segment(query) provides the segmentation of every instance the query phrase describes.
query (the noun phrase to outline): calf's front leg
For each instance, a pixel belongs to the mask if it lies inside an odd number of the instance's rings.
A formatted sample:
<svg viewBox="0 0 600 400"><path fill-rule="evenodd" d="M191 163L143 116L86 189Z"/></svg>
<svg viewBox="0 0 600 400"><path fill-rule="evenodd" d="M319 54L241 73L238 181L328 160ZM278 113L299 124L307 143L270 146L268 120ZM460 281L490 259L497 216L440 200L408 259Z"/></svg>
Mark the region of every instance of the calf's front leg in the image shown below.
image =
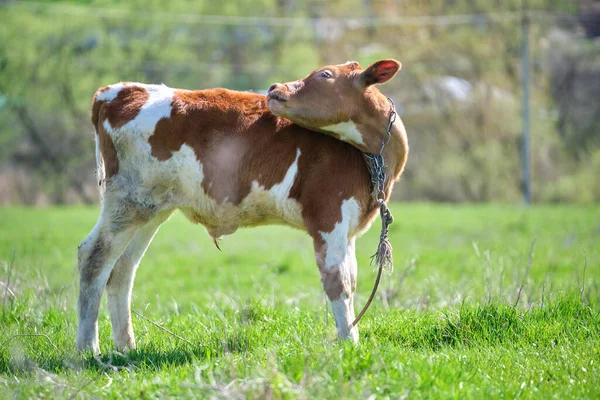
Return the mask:
<svg viewBox="0 0 600 400"><path fill-rule="evenodd" d="M349 339L356 343L359 337L357 326L349 328L355 318L353 296L356 289L357 271L357 264L355 252L355 237L347 238L345 232L336 238L326 237L328 239L316 238L314 244L317 263L320 271L322 284L330 302L337 328L338 338L343 339Z"/></svg>

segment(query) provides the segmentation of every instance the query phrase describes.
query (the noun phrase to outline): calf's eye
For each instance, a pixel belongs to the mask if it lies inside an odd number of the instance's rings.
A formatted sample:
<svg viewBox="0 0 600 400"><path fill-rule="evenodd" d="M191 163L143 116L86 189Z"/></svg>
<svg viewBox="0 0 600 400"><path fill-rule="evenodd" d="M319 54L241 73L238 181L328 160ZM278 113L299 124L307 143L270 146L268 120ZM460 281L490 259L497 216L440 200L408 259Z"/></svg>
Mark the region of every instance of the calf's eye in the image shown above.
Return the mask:
<svg viewBox="0 0 600 400"><path fill-rule="evenodd" d="M332 74L328 71L323 71L321 72L320 72L319 76L320 78L324 78L327 79L332 77Z"/></svg>

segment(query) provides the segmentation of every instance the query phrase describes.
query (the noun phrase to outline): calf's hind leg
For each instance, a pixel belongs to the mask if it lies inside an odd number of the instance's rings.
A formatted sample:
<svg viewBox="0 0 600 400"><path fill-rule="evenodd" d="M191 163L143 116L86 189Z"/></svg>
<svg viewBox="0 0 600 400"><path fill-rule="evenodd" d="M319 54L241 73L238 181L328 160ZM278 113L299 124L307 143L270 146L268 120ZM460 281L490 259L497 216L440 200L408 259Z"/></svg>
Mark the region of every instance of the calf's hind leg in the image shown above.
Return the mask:
<svg viewBox="0 0 600 400"><path fill-rule="evenodd" d="M135 349L136 345L132 324L130 306L132 289L136 271L143 256L160 226L169 216L170 212L153 217L153 219L138 229L122 255L120 256L111 272L106 285L108 305L113 332L113 338L116 348L120 350Z"/></svg>
<svg viewBox="0 0 600 400"><path fill-rule="evenodd" d="M80 245L78 251L78 264L80 275L80 282L78 302L78 313L79 321L76 345L79 350L91 349L95 354L99 353L98 336L98 313L100 301L108 279L115 264L131 240L137 230L136 214L127 207L114 202L113 198L106 193L100 217L92 231Z"/></svg>

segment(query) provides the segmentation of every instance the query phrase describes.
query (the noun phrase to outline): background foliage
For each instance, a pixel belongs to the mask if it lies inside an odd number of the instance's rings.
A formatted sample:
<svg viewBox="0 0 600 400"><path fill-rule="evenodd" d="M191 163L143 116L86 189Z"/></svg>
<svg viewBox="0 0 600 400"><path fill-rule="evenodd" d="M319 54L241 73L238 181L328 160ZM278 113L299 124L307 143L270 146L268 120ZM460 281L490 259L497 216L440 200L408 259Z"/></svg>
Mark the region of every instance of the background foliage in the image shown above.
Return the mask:
<svg viewBox="0 0 600 400"><path fill-rule="evenodd" d="M397 78L381 89L396 100L408 130L411 152L405 174L394 195L403 200L520 202L520 80L521 0L433 0L416 2L396 0L315 0L183 1L134 1L100 0L90 1L0 2L0 127L0 203L46 204L97 201L94 184L93 137L89 116L90 100L96 88L119 81L163 82L169 86L191 88L227 87L232 89L262 91L274 82L298 79L320 65L356 60L365 65L381 57L395 57L405 65ZM532 69L532 165L534 201L597 202L600 198L600 115L597 94L600 89L600 44L593 38L598 1L530 0Z"/></svg>

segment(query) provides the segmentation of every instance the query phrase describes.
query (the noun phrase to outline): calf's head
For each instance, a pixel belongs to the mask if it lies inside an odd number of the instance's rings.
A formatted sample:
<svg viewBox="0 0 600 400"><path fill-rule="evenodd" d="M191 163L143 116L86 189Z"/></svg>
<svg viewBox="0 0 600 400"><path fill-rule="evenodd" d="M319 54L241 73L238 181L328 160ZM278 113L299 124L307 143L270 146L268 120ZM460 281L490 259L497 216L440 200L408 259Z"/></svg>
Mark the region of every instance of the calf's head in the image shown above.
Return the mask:
<svg viewBox="0 0 600 400"><path fill-rule="evenodd" d="M381 146L381 139L387 126L387 117L390 105L387 99L374 85L389 82L402 67L398 61L391 59L384 59L376 62L363 70L357 62L348 62L344 64L324 66L315 70L303 79L285 83L275 83L269 88L267 96L268 106L272 113L278 116L287 118L301 126L320 131L352 144L363 151L373 152Z"/></svg>

